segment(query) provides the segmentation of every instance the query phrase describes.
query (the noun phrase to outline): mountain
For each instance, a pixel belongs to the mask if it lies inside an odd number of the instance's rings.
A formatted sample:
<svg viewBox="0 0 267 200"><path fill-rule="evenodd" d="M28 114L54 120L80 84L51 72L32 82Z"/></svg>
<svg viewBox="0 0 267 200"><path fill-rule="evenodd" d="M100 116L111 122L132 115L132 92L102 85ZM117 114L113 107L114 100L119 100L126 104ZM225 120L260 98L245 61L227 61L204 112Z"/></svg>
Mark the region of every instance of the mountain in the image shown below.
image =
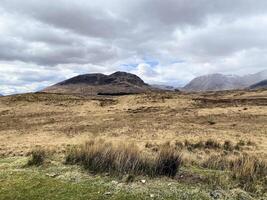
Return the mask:
<svg viewBox="0 0 267 200"><path fill-rule="evenodd" d="M267 89L267 79L265 80L264 80L250 86L249 89Z"/></svg>
<svg viewBox="0 0 267 200"><path fill-rule="evenodd" d="M0 96L3 96L1 93Z"/></svg>
<svg viewBox="0 0 267 200"><path fill-rule="evenodd" d="M198 77L194 79L188 84L183 88L183 90L188 91L214 91L225 90L242 89L246 88L260 81L267 79L267 70L265 70L258 73L242 76L231 75L215 74L206 75Z"/></svg>
<svg viewBox="0 0 267 200"><path fill-rule="evenodd" d="M74 94L95 95L117 95L130 94L143 93L154 89L147 84L140 78L136 75L124 72L116 72L110 75L106 75L98 73L92 74L86 74L77 76L56 84L43 90L42 92L51 93L67 93Z"/></svg>
<svg viewBox="0 0 267 200"><path fill-rule="evenodd" d="M170 91L174 91L176 88L172 86L164 85L154 84L152 85L151 86L151 87L162 90Z"/></svg>

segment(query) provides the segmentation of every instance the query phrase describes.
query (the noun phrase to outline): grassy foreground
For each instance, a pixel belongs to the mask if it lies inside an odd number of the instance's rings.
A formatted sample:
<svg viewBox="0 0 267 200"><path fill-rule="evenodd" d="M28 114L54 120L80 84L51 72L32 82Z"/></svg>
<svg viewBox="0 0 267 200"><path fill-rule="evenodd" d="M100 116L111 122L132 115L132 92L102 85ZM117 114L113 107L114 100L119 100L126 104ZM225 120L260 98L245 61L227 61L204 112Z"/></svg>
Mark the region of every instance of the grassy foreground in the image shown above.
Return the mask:
<svg viewBox="0 0 267 200"><path fill-rule="evenodd" d="M239 189L227 189L225 185L222 189L218 187L218 180L213 180L197 183L192 178L191 182L181 180L179 181L167 178L157 178L151 179L147 177L135 177L134 181L130 183L125 182L125 177L113 177L105 174L99 175L91 175L87 172L76 166L65 165L57 161L51 161L40 167L25 167L28 157L16 157L12 158L4 158L0 159L0 200L35 200L43 199L50 200L91 199L119 199L181 199L195 200L214 199L263 199L266 197L258 198L253 198L247 193ZM190 169L195 171L195 173L206 174L210 171L202 171L198 169ZM213 186L212 181L214 181L215 188Z"/></svg>

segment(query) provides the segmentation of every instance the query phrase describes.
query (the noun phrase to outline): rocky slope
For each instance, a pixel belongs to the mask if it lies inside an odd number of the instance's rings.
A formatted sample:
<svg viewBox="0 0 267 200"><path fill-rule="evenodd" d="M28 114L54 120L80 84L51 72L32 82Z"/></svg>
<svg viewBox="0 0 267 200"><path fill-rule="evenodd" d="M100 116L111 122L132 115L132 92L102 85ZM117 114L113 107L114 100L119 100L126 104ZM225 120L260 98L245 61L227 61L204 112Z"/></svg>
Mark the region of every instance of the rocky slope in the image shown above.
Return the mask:
<svg viewBox="0 0 267 200"><path fill-rule="evenodd" d="M140 78L136 75L124 72L116 72L110 75L99 74L101 73L80 75L69 79L47 88L42 91L48 93L66 93L72 94L95 95L113 95L134 94L141 93L149 91L153 89Z"/></svg>

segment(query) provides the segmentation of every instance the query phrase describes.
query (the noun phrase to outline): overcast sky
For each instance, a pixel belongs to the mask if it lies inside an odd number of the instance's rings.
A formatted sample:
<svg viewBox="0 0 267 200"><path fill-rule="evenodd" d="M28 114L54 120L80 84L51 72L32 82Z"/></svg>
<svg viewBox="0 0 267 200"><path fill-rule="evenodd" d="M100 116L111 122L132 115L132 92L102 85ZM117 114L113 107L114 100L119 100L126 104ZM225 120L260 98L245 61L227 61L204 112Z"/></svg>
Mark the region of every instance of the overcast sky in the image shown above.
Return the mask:
<svg viewBox="0 0 267 200"><path fill-rule="evenodd" d="M74 0L0 0L0 93L7 94L36 91L54 83L79 74L99 72L108 74L118 70L135 73L149 83L167 84L181 86L197 76L209 73L240 74L245 74L257 72L267 68L267 0L104 0Z"/></svg>

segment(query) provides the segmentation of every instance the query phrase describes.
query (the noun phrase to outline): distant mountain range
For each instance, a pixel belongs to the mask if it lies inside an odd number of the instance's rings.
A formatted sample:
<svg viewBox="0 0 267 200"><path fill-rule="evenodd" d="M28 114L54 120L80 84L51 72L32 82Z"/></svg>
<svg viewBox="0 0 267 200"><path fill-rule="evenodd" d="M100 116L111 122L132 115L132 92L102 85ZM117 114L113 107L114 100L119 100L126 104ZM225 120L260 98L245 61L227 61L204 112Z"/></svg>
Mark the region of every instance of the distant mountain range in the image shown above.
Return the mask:
<svg viewBox="0 0 267 200"><path fill-rule="evenodd" d="M260 81L267 79L267 70L265 70L258 73L242 76L231 75L215 74L206 75L198 77L194 79L184 87L183 86L183 90L188 91L217 91L224 90L243 89L248 88L252 85L257 83Z"/></svg>
<svg viewBox="0 0 267 200"><path fill-rule="evenodd" d="M144 93L152 91L175 91L175 87L163 85L149 85L136 75L130 73L124 72L116 72L110 75L105 75L100 73L79 75L44 89L40 92L51 93L63 93L72 94L95 95L118 95L135 94ZM191 91L218 91L222 90L245 89L251 89L266 88L267 76L267 70L258 73L242 76L230 75L216 74L212 74L198 77L194 79L184 87L176 90Z"/></svg>
<svg viewBox="0 0 267 200"><path fill-rule="evenodd" d="M164 85L153 84L152 86L151 84L152 87L157 89L169 91L175 91L176 88L172 86Z"/></svg>
<svg viewBox="0 0 267 200"><path fill-rule="evenodd" d="M47 88L42 91L48 93L69 93L73 94L94 95L115 95L134 94L143 93L154 90L156 89L147 84L140 78L136 75L124 72L116 72L110 75L99 74L101 73L80 75L69 79Z"/></svg>
<svg viewBox="0 0 267 200"><path fill-rule="evenodd" d="M1 93L0 96L3 96Z"/></svg>
<svg viewBox="0 0 267 200"><path fill-rule="evenodd" d="M267 79L265 80L264 80L250 86L249 89L267 89Z"/></svg>

